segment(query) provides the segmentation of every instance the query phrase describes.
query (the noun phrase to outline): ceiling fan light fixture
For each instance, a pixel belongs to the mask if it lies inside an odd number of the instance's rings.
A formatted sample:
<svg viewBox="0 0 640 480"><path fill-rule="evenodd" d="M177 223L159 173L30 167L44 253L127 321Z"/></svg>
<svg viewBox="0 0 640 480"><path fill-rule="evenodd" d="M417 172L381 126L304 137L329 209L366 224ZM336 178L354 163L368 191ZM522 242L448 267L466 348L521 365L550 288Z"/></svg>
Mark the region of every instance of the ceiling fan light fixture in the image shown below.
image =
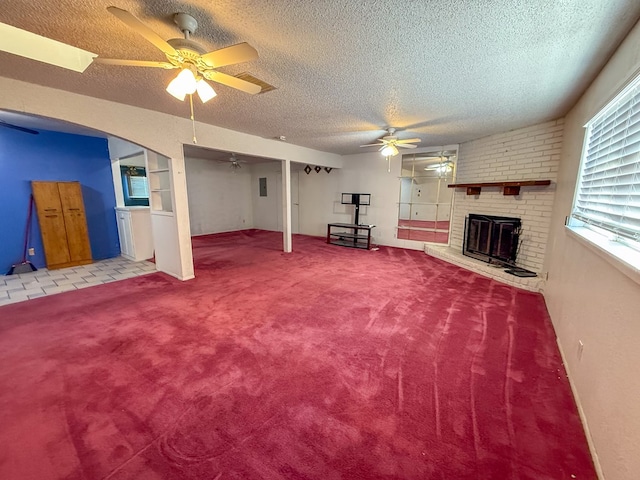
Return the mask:
<svg viewBox="0 0 640 480"><path fill-rule="evenodd" d="M172 87L171 83L170 83L166 90L169 93L177 99L183 102L186 96L186 93L182 91L178 91L176 87Z"/></svg>
<svg viewBox="0 0 640 480"><path fill-rule="evenodd" d="M444 163L437 166L437 168L435 169L438 174L443 174L448 172L452 170L452 168L451 164L448 163Z"/></svg>
<svg viewBox="0 0 640 480"><path fill-rule="evenodd" d="M386 157L390 156L394 156L398 154L399 152L395 145L391 144L386 144L381 150L381 154Z"/></svg>
<svg viewBox="0 0 640 480"><path fill-rule="evenodd" d="M192 71L188 68L184 68L169 84L166 91L176 98L183 101L187 94L193 94L197 88L197 81Z"/></svg>
<svg viewBox="0 0 640 480"><path fill-rule="evenodd" d="M199 97L203 104L218 95L213 88L212 88L205 80L201 79L196 82L196 89Z"/></svg>

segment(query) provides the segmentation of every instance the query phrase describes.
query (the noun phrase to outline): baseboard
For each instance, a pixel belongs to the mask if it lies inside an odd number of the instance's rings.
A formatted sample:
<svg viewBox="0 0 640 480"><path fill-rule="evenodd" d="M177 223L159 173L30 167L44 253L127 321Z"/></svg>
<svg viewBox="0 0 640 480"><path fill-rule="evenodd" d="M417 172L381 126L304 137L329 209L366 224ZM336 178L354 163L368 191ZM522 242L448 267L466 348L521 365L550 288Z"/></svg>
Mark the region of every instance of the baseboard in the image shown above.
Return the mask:
<svg viewBox="0 0 640 480"><path fill-rule="evenodd" d="M176 273L171 272L163 270L158 269L155 271L163 273L177 279L181 281L187 281L195 278L195 274L187 275L189 276L182 276Z"/></svg>
<svg viewBox="0 0 640 480"><path fill-rule="evenodd" d="M605 480L605 478L592 438L588 425L586 417L582 407L576 387L569 373L567 366L568 365L562 346L556 336L556 341L565 369L567 376L583 427L596 472L599 480Z"/></svg>
<svg viewBox="0 0 640 480"><path fill-rule="evenodd" d="M195 274L192 274L188 276L183 277L175 275L169 274L171 275L178 279L182 281L187 281L195 278Z"/></svg>

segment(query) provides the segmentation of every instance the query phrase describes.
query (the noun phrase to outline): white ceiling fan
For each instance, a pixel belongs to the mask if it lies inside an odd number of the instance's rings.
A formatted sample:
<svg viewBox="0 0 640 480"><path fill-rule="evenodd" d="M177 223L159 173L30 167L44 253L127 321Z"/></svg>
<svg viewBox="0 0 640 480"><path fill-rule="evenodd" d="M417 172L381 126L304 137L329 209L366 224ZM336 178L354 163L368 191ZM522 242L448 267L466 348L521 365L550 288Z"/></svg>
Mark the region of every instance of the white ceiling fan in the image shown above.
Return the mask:
<svg viewBox="0 0 640 480"><path fill-rule="evenodd" d="M174 21L185 37L165 40L129 12L111 5L107 10L113 15L164 53L167 61L156 61L97 58L93 62L101 64L170 69L181 69L178 75L169 85L166 91L182 101L186 95L197 92L203 103L217 95L204 79L209 80L252 94L260 93L262 86L218 71L217 68L258 59L258 52L251 46L245 42L209 52L189 37L197 30L198 23L191 15L184 13L174 14Z"/></svg>
<svg viewBox="0 0 640 480"><path fill-rule="evenodd" d="M129 12L112 5L106 9L122 22L164 53L167 61L155 61L101 58L96 54L0 22L0 50L27 58L82 73L92 63L115 65L172 69L180 69L178 76L169 84L167 91L180 100L184 100L185 96L197 92L203 103L214 97L216 93L205 80L210 80L253 95L262 92L262 85L220 72L216 69L221 67L254 60L258 58L258 52L247 43L241 43L209 52L199 44L189 38L196 31L198 23L191 15L184 13L174 14L174 21L185 37L165 40ZM257 83L264 83L255 78Z"/></svg>
<svg viewBox="0 0 640 480"><path fill-rule="evenodd" d="M396 155L399 153L398 148L403 148L412 149L418 146L413 144L421 142L420 138L400 139L395 135L397 129L390 127L387 130L387 135L377 140L380 143L362 145L359 147L368 147L375 146L380 147L379 150L382 154L387 157Z"/></svg>

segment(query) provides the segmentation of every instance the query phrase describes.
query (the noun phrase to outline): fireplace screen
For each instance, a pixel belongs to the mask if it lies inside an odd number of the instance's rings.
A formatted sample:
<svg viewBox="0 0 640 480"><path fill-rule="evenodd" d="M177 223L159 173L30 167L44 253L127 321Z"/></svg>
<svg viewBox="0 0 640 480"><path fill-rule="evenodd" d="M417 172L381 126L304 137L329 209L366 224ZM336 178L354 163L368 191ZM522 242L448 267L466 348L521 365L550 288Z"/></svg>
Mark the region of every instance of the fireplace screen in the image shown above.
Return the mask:
<svg viewBox="0 0 640 480"><path fill-rule="evenodd" d="M465 227L465 239L463 247L463 254L490 263L499 263L509 265L515 265L518 248L521 225L521 220L517 218L501 217L485 215L469 214Z"/></svg>

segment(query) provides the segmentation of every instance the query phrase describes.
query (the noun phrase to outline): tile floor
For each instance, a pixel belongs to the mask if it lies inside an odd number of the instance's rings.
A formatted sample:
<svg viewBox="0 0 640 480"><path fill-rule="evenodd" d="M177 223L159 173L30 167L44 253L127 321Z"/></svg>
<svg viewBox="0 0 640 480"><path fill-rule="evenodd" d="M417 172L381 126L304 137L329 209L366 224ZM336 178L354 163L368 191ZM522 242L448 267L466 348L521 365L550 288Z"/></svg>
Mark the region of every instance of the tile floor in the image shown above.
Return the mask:
<svg viewBox="0 0 640 480"><path fill-rule="evenodd" d="M48 270L44 268L32 272L0 276L0 306L12 303L29 300L35 298L93 286L155 272L156 268L154 263L146 261L134 262L121 257L98 261L88 265L54 270Z"/></svg>

